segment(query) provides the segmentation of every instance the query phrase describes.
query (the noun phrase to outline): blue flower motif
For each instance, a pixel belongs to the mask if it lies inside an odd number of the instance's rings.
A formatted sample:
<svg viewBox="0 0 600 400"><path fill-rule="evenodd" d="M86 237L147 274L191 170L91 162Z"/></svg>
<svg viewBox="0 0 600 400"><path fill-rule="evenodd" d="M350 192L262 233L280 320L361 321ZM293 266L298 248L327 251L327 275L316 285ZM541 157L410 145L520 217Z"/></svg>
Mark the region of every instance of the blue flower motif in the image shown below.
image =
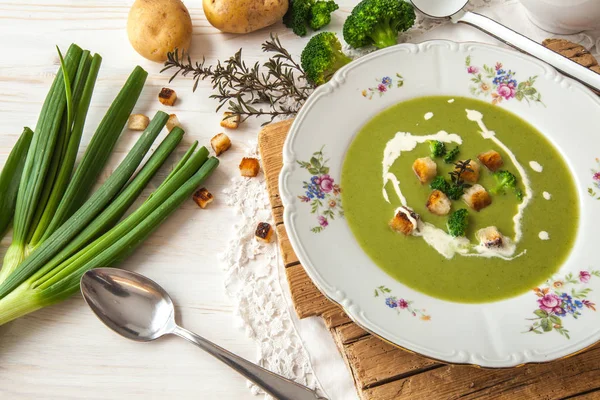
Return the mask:
<svg viewBox="0 0 600 400"><path fill-rule="evenodd" d="M562 299L567 302L571 302L572 301L572 297L570 296L566 293L562 293L561 296Z"/></svg>
<svg viewBox="0 0 600 400"><path fill-rule="evenodd" d="M389 297L387 298L386 299L386 305L391 308L395 308L399 305L394 297Z"/></svg>
<svg viewBox="0 0 600 400"><path fill-rule="evenodd" d="M307 190L306 195L309 199L313 199L314 198L314 194L312 192L308 191Z"/></svg>
<svg viewBox="0 0 600 400"><path fill-rule="evenodd" d="M506 72L502 69L498 69L497 71L497 75L502 75Z"/></svg>
<svg viewBox="0 0 600 400"><path fill-rule="evenodd" d="M561 311L557 312L554 313L558 316L562 316L566 315L566 311L565 310L561 308Z"/></svg>
<svg viewBox="0 0 600 400"><path fill-rule="evenodd" d="M386 77L383 78L381 82L383 83L381 84L388 86L392 84L392 80L391 78L386 76Z"/></svg>
<svg viewBox="0 0 600 400"><path fill-rule="evenodd" d="M316 184L317 179L318 181L318 176L314 176L311 178L311 182L314 184Z"/></svg>
<svg viewBox="0 0 600 400"><path fill-rule="evenodd" d="M317 192L317 198L322 199L326 198L325 197L325 194L323 192L319 192L318 194Z"/></svg>
<svg viewBox="0 0 600 400"><path fill-rule="evenodd" d="M581 301L577 300L574 303L577 308L581 308L583 307L583 303Z"/></svg>

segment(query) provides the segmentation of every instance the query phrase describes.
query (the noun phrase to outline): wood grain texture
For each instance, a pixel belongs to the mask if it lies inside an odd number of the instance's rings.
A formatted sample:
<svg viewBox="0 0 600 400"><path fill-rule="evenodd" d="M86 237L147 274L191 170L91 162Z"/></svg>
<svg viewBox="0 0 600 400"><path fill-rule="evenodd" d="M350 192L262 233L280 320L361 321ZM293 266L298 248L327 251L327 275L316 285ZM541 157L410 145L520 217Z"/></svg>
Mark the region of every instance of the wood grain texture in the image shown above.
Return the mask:
<svg viewBox="0 0 600 400"><path fill-rule="evenodd" d="M282 221L282 208L274 200L272 212L277 224L278 239L286 268L286 274L296 312L300 318L321 316L329 329L340 352L352 375L360 398L364 400L377 400L496 399L600 399L600 345L574 357L547 364L533 365L503 370L489 370L466 366L448 366L396 347L372 335L351 321L345 313L322 294L310 279L295 255ZM278 194L271 191L277 189L276 182L281 166L281 148L285 138L284 125L280 123L272 133L270 125L264 128L259 136L259 146L268 181L271 199L279 199Z"/></svg>

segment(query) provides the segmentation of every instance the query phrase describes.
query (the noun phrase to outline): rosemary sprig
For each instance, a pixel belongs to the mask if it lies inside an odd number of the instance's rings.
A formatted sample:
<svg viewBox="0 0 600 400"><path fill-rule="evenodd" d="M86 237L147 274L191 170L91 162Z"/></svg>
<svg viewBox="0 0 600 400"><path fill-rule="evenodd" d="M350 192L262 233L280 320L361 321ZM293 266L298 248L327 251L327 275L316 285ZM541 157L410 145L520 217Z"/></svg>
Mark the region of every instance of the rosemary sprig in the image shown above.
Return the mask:
<svg viewBox="0 0 600 400"><path fill-rule="evenodd" d="M191 75L194 81L193 90L197 88L200 80L209 79L215 93L209 96L219 102L216 112L227 105L229 111L233 113L232 117L239 115L242 122L251 117L271 117L263 126L280 117L292 117L297 113L314 89L314 85L309 83L301 67L283 46L276 35L271 34L270 39L262 44L263 52L273 54L264 64L257 63L248 66L242 57L242 48L225 62L217 61L217 65L207 65L204 57L201 62L193 62L189 54L184 51L177 50L168 54L168 58L161 72L172 69L176 70L168 82L170 82L179 75L186 76ZM269 106L261 109L260 104Z"/></svg>

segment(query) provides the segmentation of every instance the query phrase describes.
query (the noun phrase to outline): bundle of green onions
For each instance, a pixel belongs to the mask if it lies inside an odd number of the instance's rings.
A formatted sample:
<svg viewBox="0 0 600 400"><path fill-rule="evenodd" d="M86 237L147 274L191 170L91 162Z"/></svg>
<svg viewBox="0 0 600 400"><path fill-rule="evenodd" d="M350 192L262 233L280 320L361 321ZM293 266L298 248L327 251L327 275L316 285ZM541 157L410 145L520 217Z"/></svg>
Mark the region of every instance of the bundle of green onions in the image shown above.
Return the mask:
<svg viewBox="0 0 600 400"><path fill-rule="evenodd" d="M72 45L63 58L59 51L61 66L48 94L34 131L26 128L10 155L0 176L0 234L4 234L12 220L13 236L0 271L0 325L41 308L62 301L78 291L80 277L89 269L114 265L128 255L154 231L217 167L218 159L208 156L208 150L195 142L156 190L138 208L123 219L126 212L182 139L184 131L177 127L171 131L139 170L135 173L167 121L169 115L159 111L122 162L104 183L90 195L93 186L106 164L144 85L147 74L142 68L136 67L115 99L97 129L78 166L73 168L101 61L101 57Z"/></svg>

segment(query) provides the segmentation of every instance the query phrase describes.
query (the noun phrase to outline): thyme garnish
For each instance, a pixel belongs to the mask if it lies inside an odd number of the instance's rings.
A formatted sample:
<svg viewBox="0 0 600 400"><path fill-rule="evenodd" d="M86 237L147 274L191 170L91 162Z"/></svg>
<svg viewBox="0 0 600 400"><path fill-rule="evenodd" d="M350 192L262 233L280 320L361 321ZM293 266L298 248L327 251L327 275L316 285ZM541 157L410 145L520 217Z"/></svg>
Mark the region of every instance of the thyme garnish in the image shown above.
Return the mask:
<svg viewBox="0 0 600 400"><path fill-rule="evenodd" d="M191 75L194 81L193 90L197 88L199 81L209 79L215 92L209 97L218 100L219 104L216 111L227 105L229 111L233 113L232 117L239 115L241 123L251 117L271 117L263 126L278 118L295 116L314 89L314 85L309 83L301 67L283 46L276 35L271 34L270 39L262 44L262 51L273 54L262 66L258 61L249 67L242 57L242 49L238 50L235 54L224 62L218 61L216 65L207 65L205 58L200 62L193 62L189 54L177 49L173 52L168 53L168 58L161 73L171 69L176 69L169 82L179 75L185 76ZM265 105L269 108L262 108L257 105Z"/></svg>
<svg viewBox="0 0 600 400"><path fill-rule="evenodd" d="M459 187L466 188L470 187L470 185L466 184L462 176L464 172L474 172L470 165L471 159L466 159L468 160L460 161L454 163L455 167L455 170L449 173L452 182L455 186Z"/></svg>

